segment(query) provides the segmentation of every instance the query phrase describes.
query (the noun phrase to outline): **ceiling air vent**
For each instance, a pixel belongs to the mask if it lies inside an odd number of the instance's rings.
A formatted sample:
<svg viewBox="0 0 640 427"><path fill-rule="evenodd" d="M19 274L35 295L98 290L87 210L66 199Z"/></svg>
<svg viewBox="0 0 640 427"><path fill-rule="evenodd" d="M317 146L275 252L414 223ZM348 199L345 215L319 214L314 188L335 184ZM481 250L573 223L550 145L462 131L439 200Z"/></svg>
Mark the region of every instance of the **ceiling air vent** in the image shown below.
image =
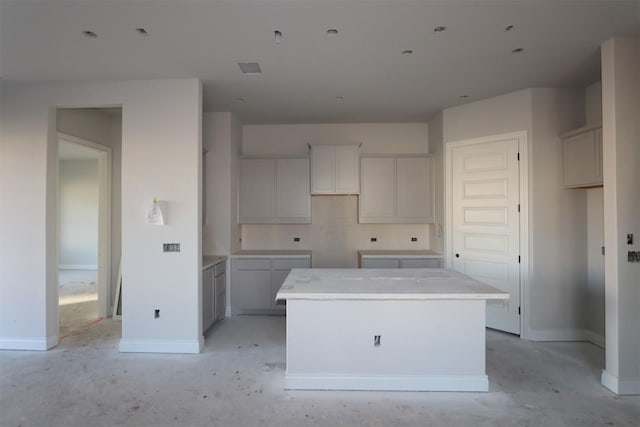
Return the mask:
<svg viewBox="0 0 640 427"><path fill-rule="evenodd" d="M250 63L238 63L239 66L243 74L261 74L262 72L260 67L258 63L252 62Z"/></svg>

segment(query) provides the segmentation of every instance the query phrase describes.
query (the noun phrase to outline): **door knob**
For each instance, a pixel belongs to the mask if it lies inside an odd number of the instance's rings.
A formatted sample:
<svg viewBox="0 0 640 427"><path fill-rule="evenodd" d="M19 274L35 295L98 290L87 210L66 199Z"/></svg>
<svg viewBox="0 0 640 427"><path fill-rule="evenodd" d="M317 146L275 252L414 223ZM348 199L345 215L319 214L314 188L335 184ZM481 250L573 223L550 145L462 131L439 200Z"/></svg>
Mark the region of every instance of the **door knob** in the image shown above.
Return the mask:
<svg viewBox="0 0 640 427"><path fill-rule="evenodd" d="M459 258L460 256L457 252L455 255L456 258Z"/></svg>

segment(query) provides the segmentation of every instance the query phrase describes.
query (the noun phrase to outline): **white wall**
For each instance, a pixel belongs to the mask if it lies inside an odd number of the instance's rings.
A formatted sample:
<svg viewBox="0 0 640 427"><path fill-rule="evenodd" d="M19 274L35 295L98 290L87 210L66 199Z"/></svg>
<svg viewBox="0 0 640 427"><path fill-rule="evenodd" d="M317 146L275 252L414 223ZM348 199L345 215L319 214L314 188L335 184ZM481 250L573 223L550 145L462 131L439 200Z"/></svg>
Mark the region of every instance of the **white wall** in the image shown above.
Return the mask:
<svg viewBox="0 0 640 427"><path fill-rule="evenodd" d="M561 174L562 160L559 134L582 124L584 112L584 100L581 90L542 89L528 89L444 110L444 143L523 130L528 132L529 148L529 273L528 293L524 308L525 328L522 332L526 338L537 340L559 340L584 339L585 319L584 304L586 292L586 259L584 230L586 226L585 197L569 193L562 188ZM581 260L576 260L573 256L575 250L585 252Z"/></svg>
<svg viewBox="0 0 640 427"><path fill-rule="evenodd" d="M585 90L585 126L588 126L602 123L602 84L600 80L588 86Z"/></svg>
<svg viewBox="0 0 640 427"><path fill-rule="evenodd" d="M193 79L117 82L17 84L3 84L0 115L2 122L0 151L0 317L0 348L33 349L49 348L57 343L57 250L56 246L57 200L56 186L57 168L56 108L111 106L123 106L122 151L122 208L123 310L121 351L198 352L203 344L200 317L201 247L200 193L201 169L201 84ZM144 221L153 196L166 203L167 208L167 226L161 227L149 225ZM181 242L181 253L164 254L161 249L164 242ZM160 319L154 319L154 309L161 309Z"/></svg>
<svg viewBox="0 0 640 427"><path fill-rule="evenodd" d="M606 252L605 261L606 331L606 367L602 375L602 384L619 394L640 394L640 284L640 263L628 263L627 251L640 251L640 200L638 189L640 178L640 94L640 39L609 39L601 46L602 58L603 151L604 205L604 232ZM634 233L634 245L627 245L625 236L629 233Z"/></svg>
<svg viewBox="0 0 640 427"><path fill-rule="evenodd" d="M602 252L604 246L603 187L586 189L587 201L587 231L588 245L587 249L588 255L587 277L588 299L588 310L589 316L587 328L590 334L589 339L593 343L603 347L605 344L604 338L605 334L605 282L604 259Z"/></svg>
<svg viewBox="0 0 640 427"><path fill-rule="evenodd" d="M319 268L357 268L357 249L426 249L430 247L429 240L430 226L425 224L400 225L382 224L358 224L358 201L357 196L312 196L312 225L243 225L241 229L242 249L309 249L313 251L312 266ZM335 144L362 143L360 150L362 156L384 154L427 154L429 149L428 138L428 125L424 123L358 123L352 124L255 125L244 125L242 135L242 154L254 156L309 156L308 144ZM370 237L377 237L377 243L370 243ZM411 242L410 237L418 237L418 242ZM301 242L293 242L293 237L299 237Z"/></svg>
<svg viewBox="0 0 640 427"><path fill-rule="evenodd" d="M59 237L60 241L59 264L60 268L76 268L97 269L98 255L98 161L94 159L71 159L59 161L59 204L60 222Z"/></svg>

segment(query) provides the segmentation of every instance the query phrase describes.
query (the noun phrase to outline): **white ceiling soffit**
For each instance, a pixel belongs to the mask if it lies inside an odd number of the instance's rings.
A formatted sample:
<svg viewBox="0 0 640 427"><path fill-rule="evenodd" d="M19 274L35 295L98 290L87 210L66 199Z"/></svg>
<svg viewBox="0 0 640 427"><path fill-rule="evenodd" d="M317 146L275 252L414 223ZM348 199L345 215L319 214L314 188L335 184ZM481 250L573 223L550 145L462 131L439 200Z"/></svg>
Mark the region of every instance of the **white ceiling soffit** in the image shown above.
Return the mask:
<svg viewBox="0 0 640 427"><path fill-rule="evenodd" d="M639 34L640 1L537 1L346 1L176 1L1 1L0 6L0 72L5 82L39 80L99 80L198 77L204 82L204 111L231 111L246 123L400 122L423 121L444 108L529 87L552 86L582 87L599 79L599 45L609 37ZM237 63L259 62L263 74L243 75ZM327 29L337 29L339 34L327 35ZM446 26L446 31L433 32L437 26ZM96 37L83 35L83 31L92 31ZM277 41L273 36L276 30L281 31Z"/></svg>

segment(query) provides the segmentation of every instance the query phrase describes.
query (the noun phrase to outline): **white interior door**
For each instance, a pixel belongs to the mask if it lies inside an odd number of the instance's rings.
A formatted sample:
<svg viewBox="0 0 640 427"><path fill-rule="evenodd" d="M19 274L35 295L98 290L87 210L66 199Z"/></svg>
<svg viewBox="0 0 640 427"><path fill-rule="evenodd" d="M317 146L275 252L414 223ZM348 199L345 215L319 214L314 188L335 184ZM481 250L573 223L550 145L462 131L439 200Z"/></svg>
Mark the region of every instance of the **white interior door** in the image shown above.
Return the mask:
<svg viewBox="0 0 640 427"><path fill-rule="evenodd" d="M479 143L453 147L451 153L452 256L452 265L454 269L509 293L509 301L487 302L487 327L520 335L520 246L519 231L520 227L519 198L520 191L518 150L519 142L517 138L497 139Z"/></svg>

